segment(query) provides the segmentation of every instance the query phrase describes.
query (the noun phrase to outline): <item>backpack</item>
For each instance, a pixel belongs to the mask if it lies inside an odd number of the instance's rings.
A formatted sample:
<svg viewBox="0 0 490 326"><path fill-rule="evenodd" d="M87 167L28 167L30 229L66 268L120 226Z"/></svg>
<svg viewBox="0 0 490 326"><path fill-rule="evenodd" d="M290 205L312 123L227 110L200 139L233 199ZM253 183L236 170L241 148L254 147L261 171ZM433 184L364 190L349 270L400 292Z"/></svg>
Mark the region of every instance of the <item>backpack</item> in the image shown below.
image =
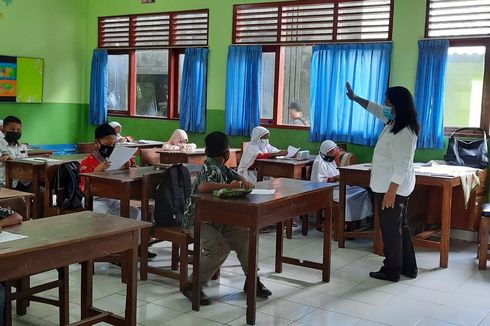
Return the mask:
<svg viewBox="0 0 490 326"><path fill-rule="evenodd" d="M84 196L83 192L80 188L80 183L81 179L79 174L80 168L80 163L77 161L69 161L71 162L66 162L59 165L56 175L54 179L54 188L57 194L61 195L62 202L58 204L61 209L74 209L82 207L82 200Z"/></svg>
<svg viewBox="0 0 490 326"><path fill-rule="evenodd" d="M174 226L181 225L187 200L189 198L191 191L191 183L189 171L181 164L174 164L162 173L159 183L154 194L155 203L154 220L156 225L161 226Z"/></svg>

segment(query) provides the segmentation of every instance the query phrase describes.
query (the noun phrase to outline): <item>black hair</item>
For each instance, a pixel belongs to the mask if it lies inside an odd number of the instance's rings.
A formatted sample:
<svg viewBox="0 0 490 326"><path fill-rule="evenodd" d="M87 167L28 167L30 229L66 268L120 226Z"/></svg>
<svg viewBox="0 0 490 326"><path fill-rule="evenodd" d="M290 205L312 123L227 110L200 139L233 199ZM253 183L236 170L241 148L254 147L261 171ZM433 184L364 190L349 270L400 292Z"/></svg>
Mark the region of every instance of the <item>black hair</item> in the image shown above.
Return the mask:
<svg viewBox="0 0 490 326"><path fill-rule="evenodd" d="M224 155L229 149L229 144L227 136L223 133L218 131L214 131L209 134L205 137L206 152L208 157L220 157Z"/></svg>
<svg viewBox="0 0 490 326"><path fill-rule="evenodd" d="M114 128L108 124L102 124L95 129L95 139L100 139L106 136L112 135L116 136L116 133Z"/></svg>
<svg viewBox="0 0 490 326"><path fill-rule="evenodd" d="M298 101L291 101L288 106L288 110L294 110L298 112L302 112L303 111L301 103Z"/></svg>
<svg viewBox="0 0 490 326"><path fill-rule="evenodd" d="M20 119L14 116L6 116L8 117L4 118L3 125L5 126L10 123L15 123L22 124Z"/></svg>
<svg viewBox="0 0 490 326"><path fill-rule="evenodd" d="M404 87L400 86L390 87L387 91L386 95L389 100L393 105L396 111L394 124L391 130L392 133L397 134L401 130L407 127L413 131L418 136L420 127L417 117L417 113L414 102L413 98L409 90Z"/></svg>

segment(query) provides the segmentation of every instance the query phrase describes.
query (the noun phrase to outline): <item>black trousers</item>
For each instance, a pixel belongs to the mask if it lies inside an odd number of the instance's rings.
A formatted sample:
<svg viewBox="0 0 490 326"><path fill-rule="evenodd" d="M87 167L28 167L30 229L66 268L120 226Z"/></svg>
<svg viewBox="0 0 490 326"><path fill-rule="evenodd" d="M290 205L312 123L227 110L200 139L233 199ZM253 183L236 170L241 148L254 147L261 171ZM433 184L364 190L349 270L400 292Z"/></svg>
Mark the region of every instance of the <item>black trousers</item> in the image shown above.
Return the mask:
<svg viewBox="0 0 490 326"><path fill-rule="evenodd" d="M415 255L410 232L407 222L407 210L409 197L396 195L394 208L386 208L381 211L381 205L383 201L384 193L375 193L377 205L376 208L379 212L381 231L384 244L384 269L386 274L398 276L402 273L408 275L410 275L417 272L417 267Z"/></svg>

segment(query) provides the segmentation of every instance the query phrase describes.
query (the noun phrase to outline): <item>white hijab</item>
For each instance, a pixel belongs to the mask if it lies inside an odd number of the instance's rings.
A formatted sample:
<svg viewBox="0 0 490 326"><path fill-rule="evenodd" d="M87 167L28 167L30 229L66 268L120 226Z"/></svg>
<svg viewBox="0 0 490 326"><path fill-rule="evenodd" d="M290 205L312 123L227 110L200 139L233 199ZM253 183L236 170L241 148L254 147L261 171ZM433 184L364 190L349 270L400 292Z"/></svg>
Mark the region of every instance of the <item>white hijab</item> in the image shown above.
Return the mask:
<svg viewBox="0 0 490 326"><path fill-rule="evenodd" d="M330 140L326 140L321 144L320 151L319 155L315 159L312 168L310 180L317 182L326 182L328 178L331 178L339 175L339 170L338 172L336 161L329 162L325 161L320 154L327 155L328 152L337 147L337 146L334 142Z"/></svg>
<svg viewBox="0 0 490 326"><path fill-rule="evenodd" d="M275 153L279 151L277 148L262 140L261 137L265 135L269 134L269 130L263 127L259 126L252 129L251 140L247 147L242 155L238 168L238 172L248 171L249 167L253 165L258 155L264 153Z"/></svg>
<svg viewBox="0 0 490 326"><path fill-rule="evenodd" d="M186 132L184 130L180 129L176 129L172 134L167 143L163 145L163 149L165 150L172 151L172 150L177 151L181 150L184 151L192 151L196 149L196 145L192 143L188 143L188 136Z"/></svg>

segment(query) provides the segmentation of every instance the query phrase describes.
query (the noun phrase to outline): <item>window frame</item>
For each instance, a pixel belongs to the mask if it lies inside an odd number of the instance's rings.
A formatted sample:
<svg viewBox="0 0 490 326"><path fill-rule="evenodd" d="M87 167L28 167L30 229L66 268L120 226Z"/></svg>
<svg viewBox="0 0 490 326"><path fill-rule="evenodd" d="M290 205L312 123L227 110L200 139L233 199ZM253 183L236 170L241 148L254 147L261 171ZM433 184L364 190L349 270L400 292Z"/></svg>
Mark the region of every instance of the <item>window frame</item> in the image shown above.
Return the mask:
<svg viewBox="0 0 490 326"><path fill-rule="evenodd" d="M281 129L304 130L310 130L310 126L302 126L282 124L282 115L285 109L283 106L284 65L285 53L285 47L304 46L314 46L319 44L352 43L365 43L369 42L392 41L393 30L394 0L390 0L390 5L388 31L388 37L385 39L337 39L337 30L338 14L333 14L333 23L336 27L332 27L332 40L328 41L320 41L280 42L281 29L277 29L278 41L274 42L255 43L253 42L237 42L237 12L240 8L245 9L262 9L266 7L278 6L280 11L282 6L309 5L330 3L334 4L337 11L339 3L353 2L361 0L330 0L326 1L318 0L296 0L294 1L284 1L248 4L235 4L233 8L232 37L231 41L233 45L253 45L251 44L262 45L262 53L275 53L274 92L274 100L273 115L272 119L260 119L260 124L265 127Z"/></svg>

